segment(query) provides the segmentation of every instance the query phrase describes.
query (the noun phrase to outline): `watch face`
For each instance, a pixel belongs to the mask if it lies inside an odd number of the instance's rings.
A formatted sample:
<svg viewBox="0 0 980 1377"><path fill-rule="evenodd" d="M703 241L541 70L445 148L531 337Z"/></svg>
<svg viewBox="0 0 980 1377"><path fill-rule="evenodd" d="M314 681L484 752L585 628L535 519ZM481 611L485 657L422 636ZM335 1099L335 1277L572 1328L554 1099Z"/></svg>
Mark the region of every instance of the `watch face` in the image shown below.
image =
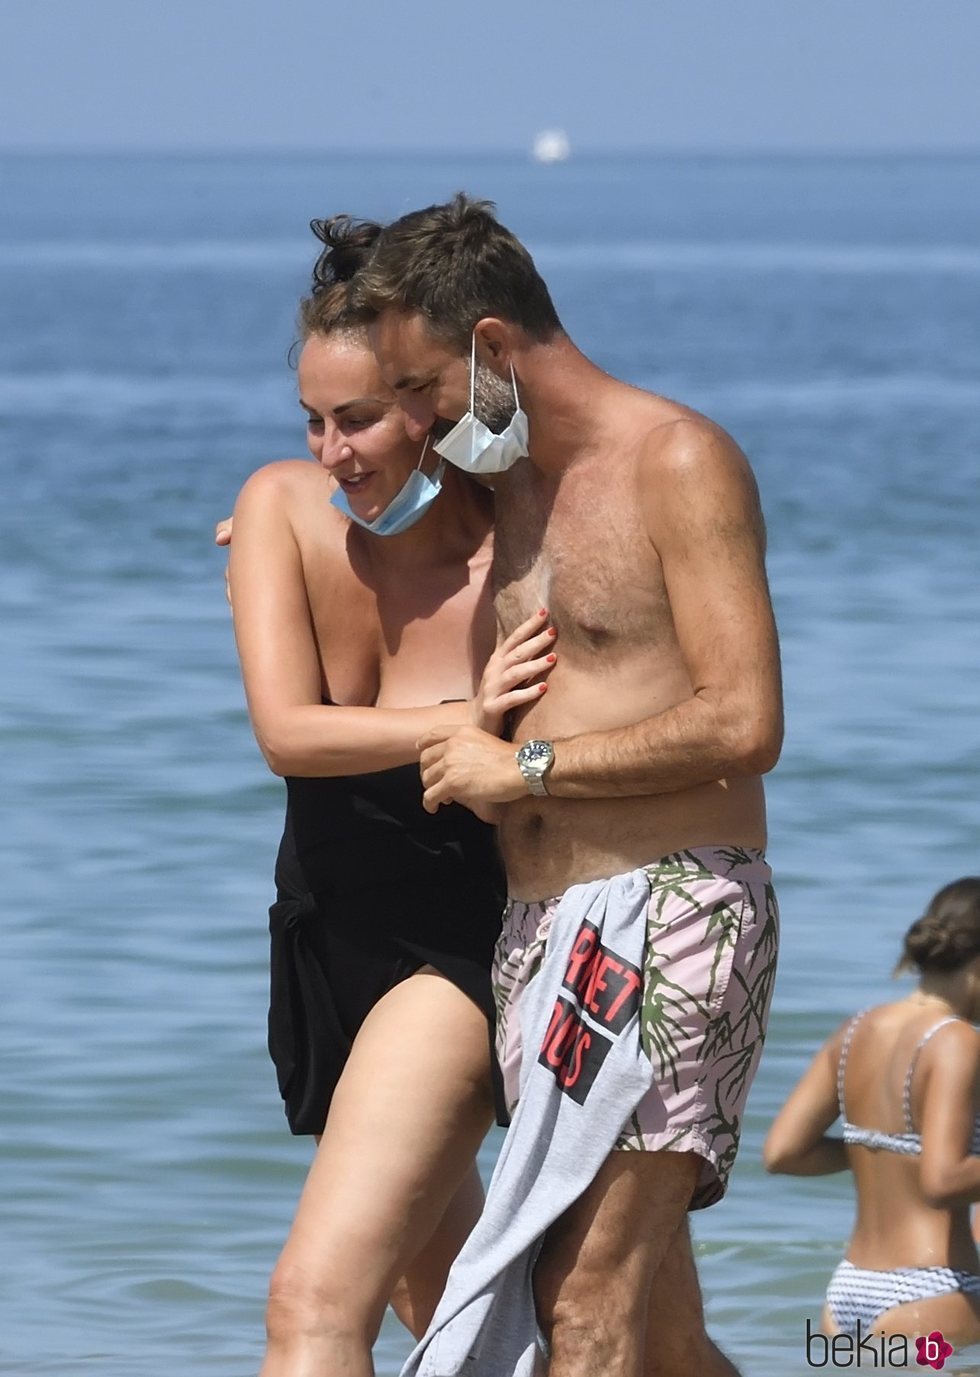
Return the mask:
<svg viewBox="0 0 980 1377"><path fill-rule="evenodd" d="M521 760L526 764L531 764L550 761L553 756L553 748L550 743L539 741L529 741L520 750Z"/></svg>

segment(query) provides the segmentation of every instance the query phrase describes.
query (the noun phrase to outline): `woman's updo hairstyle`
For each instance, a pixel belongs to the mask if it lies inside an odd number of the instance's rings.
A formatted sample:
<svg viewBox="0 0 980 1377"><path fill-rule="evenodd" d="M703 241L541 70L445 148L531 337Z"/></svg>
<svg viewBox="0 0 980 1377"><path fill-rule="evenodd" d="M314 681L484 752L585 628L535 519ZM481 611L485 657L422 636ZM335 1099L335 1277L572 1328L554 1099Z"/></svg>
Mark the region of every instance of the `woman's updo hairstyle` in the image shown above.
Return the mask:
<svg viewBox="0 0 980 1377"><path fill-rule="evenodd" d="M922 973L952 973L980 954L980 876L962 878L946 886L935 895L923 916L910 926L904 940L902 957L895 972L914 968Z"/></svg>
<svg viewBox="0 0 980 1377"><path fill-rule="evenodd" d="M348 215L339 215L327 220L315 219L310 224L311 230L324 247L315 264L310 294L302 299L299 306L298 327L304 343L311 335L328 335L338 331L354 333L364 328L369 316L351 306L349 298L349 283L366 261L383 226L374 222L355 219Z"/></svg>

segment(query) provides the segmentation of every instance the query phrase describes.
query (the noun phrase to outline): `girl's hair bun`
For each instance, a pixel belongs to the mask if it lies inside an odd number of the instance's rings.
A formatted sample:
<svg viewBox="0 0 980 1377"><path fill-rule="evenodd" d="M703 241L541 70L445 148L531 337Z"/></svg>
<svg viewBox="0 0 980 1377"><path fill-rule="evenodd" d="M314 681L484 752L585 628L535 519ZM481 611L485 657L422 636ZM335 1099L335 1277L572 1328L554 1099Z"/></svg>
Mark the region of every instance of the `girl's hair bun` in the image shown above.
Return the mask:
<svg viewBox="0 0 980 1377"><path fill-rule="evenodd" d="M933 898L923 916L913 923L906 934L898 970L913 968L923 973L953 972L980 954L980 877L966 877L944 887Z"/></svg>

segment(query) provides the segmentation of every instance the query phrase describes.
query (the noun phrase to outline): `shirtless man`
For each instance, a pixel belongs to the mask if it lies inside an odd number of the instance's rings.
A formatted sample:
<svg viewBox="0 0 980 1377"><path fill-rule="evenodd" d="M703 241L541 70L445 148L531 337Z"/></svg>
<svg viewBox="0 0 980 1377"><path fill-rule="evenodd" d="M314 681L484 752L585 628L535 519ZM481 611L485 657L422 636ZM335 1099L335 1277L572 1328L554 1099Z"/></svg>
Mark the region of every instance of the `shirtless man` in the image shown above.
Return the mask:
<svg viewBox="0 0 980 1377"><path fill-rule="evenodd" d="M685 1214L722 1198L735 1155L746 1096L760 1056L775 968L777 914L768 865L762 775L775 765L783 738L778 648L764 570L764 528L754 481L744 456L721 428L679 404L614 380L589 361L567 337L529 255L483 204L462 197L403 217L384 231L360 280L357 302L376 314L370 333L383 374L399 395L409 435L420 439L435 426L441 452L470 471L496 472L495 598L503 635L545 606L558 633L558 661L540 698L514 720L509 743L468 727L434 728L421 741L427 808L460 801L484 816L497 816L511 897L497 954L498 1048L512 1101L519 1067L516 1004L538 968L558 899L571 886L643 869L650 885L640 1027L654 1075L651 1089L622 1124L614 1150L587 1190L549 1231L533 1277L538 1317L551 1345L550 1377L731 1375L735 1370L705 1336Z"/></svg>

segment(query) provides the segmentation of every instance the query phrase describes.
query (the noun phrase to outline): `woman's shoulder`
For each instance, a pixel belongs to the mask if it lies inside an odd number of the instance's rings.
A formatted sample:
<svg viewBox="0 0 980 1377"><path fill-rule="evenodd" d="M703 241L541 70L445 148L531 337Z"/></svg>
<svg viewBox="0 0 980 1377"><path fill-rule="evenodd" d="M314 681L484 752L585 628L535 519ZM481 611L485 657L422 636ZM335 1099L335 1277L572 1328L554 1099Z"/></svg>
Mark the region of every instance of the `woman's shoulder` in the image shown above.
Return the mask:
<svg viewBox="0 0 980 1377"><path fill-rule="evenodd" d="M931 1052L932 1056L944 1060L950 1057L969 1058L980 1063L980 1031L965 1018L951 1016L947 1019L939 1020L923 1034L924 1052Z"/></svg>
<svg viewBox="0 0 980 1377"><path fill-rule="evenodd" d="M956 1095L970 1089L975 1102L980 1090L980 1033L970 1022L961 1018L955 1018L935 1026L925 1035L919 1045L919 1052L915 1059L928 1097Z"/></svg>
<svg viewBox="0 0 980 1377"><path fill-rule="evenodd" d="M828 1039L828 1045L835 1045L839 1048L844 1043L852 1039L859 1027L865 1030L875 1026L879 1017L889 1006L885 1005L870 1006L868 1005L845 1016L835 1029Z"/></svg>
<svg viewBox="0 0 980 1377"><path fill-rule="evenodd" d="M836 1071L841 1059L849 1050L854 1031L858 1023L869 1010L863 1010L858 1013L849 1015L838 1024L821 1045L817 1056L826 1059L832 1070Z"/></svg>
<svg viewBox="0 0 980 1377"><path fill-rule="evenodd" d="M843 1054L850 1055L853 1044L858 1046L859 1056L864 1047L877 1044L882 1035L890 1043L894 1033L894 1012L896 1005L890 1003L864 1007L846 1016L838 1025L825 1044L826 1050L837 1059Z"/></svg>
<svg viewBox="0 0 980 1377"><path fill-rule="evenodd" d="M333 489L333 482L320 466L308 459L292 458L268 462L253 472L240 489L240 498L247 496L267 503L288 502L297 494L304 495L318 491L324 493L328 498Z"/></svg>
<svg viewBox="0 0 980 1377"><path fill-rule="evenodd" d="M956 1061L962 1066L966 1059L980 1067L980 1031L966 1018L937 1009L912 1008L904 999L869 1009L869 1021L880 1045L899 1047L910 1062L927 1070L938 1063Z"/></svg>
<svg viewBox="0 0 980 1377"><path fill-rule="evenodd" d="M838 1033L853 1027L874 1029L891 1036L902 1027L908 1031L918 1025L922 1030L922 1034L930 1039L947 1029L954 1030L953 1036L963 1039L967 1043L980 1043L980 1033L966 1018L944 1011L940 1008L927 1010L922 1006L914 1007L905 999L899 999L864 1008L849 1016L840 1026Z"/></svg>
<svg viewBox="0 0 980 1377"><path fill-rule="evenodd" d="M317 463L302 459L285 459L269 462L253 472L242 486L235 507L235 520L253 515L260 519L279 519L288 523L302 544L314 537L318 545L342 546L348 525L347 520L329 501L337 485Z"/></svg>

